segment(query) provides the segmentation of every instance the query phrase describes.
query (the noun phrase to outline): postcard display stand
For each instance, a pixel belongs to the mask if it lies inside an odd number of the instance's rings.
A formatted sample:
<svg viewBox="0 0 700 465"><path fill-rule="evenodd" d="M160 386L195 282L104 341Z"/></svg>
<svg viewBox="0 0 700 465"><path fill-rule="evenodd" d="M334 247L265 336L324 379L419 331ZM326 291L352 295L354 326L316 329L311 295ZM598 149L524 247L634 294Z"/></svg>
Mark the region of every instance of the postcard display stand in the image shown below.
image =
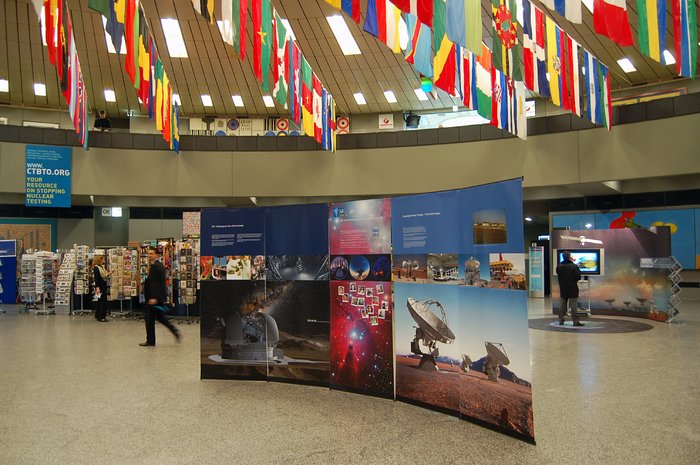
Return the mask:
<svg viewBox="0 0 700 465"><path fill-rule="evenodd" d="M90 247L83 245L74 245L75 261L74 288L74 295L79 296L80 308L72 308L71 314L79 314L90 313L90 309L84 308L83 296L90 294L90 279L91 277L89 263L90 265Z"/></svg>
<svg viewBox="0 0 700 465"><path fill-rule="evenodd" d="M129 312L131 307L131 297L138 297L138 281L139 275L138 262L139 252L135 249L120 247L107 250L109 270L113 272L109 279L110 285L108 299L112 301L119 300L120 304L120 308L119 312L113 312L113 316L124 316L127 312L124 308L123 304L124 300L129 300Z"/></svg>
<svg viewBox="0 0 700 465"><path fill-rule="evenodd" d="M56 285L55 305L60 306L70 306L71 302L71 296L73 284L73 280L76 268L76 256L75 249L72 249L64 253L58 274Z"/></svg>
<svg viewBox="0 0 700 465"><path fill-rule="evenodd" d="M54 282L57 277L57 259L56 254L49 252L41 251L33 254L26 254L22 256L21 267L21 296L22 302L26 304L25 310L35 310L35 314L53 314L56 312L51 308L46 306L46 301L54 298L55 288ZM36 304L41 302L42 307L38 308Z"/></svg>
<svg viewBox="0 0 700 465"><path fill-rule="evenodd" d="M175 267L176 271L175 275L179 283L178 296L178 303L189 305L196 303L196 295L198 288L199 264L199 246L200 242L198 238L188 238L176 242L175 247Z"/></svg>
<svg viewBox="0 0 700 465"><path fill-rule="evenodd" d="M521 178L460 190L387 199L379 199L321 205L326 215L300 215L301 211L318 205L236 209L206 209L202 211L201 304L201 378L251 378L315 384L400 400L444 412L534 443L526 290ZM301 249L282 240L287 235L299 242L325 227L326 240L314 239L317 244L328 244L328 262L315 248ZM321 283L326 290L286 281L311 278L326 275L329 283ZM265 254L265 282L261 278L258 254ZM312 263L327 267L328 274L312 270Z"/></svg>

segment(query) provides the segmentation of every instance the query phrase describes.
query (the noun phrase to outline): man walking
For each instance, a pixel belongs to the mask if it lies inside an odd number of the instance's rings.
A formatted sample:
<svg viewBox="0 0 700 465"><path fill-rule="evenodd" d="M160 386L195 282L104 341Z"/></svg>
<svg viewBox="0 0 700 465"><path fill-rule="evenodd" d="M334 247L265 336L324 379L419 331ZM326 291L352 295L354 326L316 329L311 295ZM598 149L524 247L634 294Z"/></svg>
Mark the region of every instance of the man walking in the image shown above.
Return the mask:
<svg viewBox="0 0 700 465"><path fill-rule="evenodd" d="M147 305L145 322L146 326L146 341L140 344L142 346L156 346L155 321L157 320L171 331L179 343L180 339L180 332L164 315L167 292L166 285L166 270L164 266L160 261L160 251L155 247L149 247L148 252L148 259L150 264L148 276L144 284L144 293Z"/></svg>
<svg viewBox="0 0 700 465"><path fill-rule="evenodd" d="M570 310L573 326L585 326L579 320L577 312L577 302L579 294L578 282L581 278L581 272L578 266L572 261L570 252L566 251L562 253L563 261L557 266L556 271L559 280L560 296L561 297L558 314L560 325L564 325L567 308Z"/></svg>

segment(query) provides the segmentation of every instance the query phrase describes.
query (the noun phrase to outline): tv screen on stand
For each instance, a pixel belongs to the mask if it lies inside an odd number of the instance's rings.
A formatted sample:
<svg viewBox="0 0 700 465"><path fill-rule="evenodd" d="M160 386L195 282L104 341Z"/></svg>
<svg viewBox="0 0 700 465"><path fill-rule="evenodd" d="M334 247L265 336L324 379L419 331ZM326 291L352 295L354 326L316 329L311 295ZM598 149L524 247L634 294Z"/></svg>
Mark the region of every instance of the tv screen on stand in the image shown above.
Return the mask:
<svg viewBox="0 0 700 465"><path fill-rule="evenodd" d="M603 274L603 250L601 249L559 249L556 255L559 265L563 260L563 253L567 250L571 253L572 261L577 265L584 276L595 276Z"/></svg>

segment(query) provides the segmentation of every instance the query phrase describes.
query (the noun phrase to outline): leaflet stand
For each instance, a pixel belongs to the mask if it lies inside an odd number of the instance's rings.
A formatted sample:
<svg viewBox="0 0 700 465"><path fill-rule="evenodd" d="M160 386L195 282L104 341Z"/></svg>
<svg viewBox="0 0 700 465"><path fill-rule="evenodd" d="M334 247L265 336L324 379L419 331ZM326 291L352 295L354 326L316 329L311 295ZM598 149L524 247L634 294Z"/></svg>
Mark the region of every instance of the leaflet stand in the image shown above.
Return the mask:
<svg viewBox="0 0 700 465"><path fill-rule="evenodd" d="M590 276L583 276L583 279L578 283L584 282L586 286L587 290L587 307L583 308L577 306L577 315L581 317L582 316L587 318L591 318L591 287Z"/></svg>

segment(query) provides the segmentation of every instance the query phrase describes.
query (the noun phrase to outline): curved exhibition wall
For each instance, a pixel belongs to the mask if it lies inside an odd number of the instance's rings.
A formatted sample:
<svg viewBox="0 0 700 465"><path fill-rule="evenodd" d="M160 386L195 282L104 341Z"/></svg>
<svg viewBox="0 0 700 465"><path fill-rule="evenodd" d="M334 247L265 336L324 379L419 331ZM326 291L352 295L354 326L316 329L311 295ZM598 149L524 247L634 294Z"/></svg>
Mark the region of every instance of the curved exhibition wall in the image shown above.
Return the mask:
<svg viewBox="0 0 700 465"><path fill-rule="evenodd" d="M404 401L449 413L534 443L534 437L523 242L522 181L518 179L473 187L427 194L336 203L259 208L203 209L201 220L201 378L271 380L312 384Z"/></svg>

